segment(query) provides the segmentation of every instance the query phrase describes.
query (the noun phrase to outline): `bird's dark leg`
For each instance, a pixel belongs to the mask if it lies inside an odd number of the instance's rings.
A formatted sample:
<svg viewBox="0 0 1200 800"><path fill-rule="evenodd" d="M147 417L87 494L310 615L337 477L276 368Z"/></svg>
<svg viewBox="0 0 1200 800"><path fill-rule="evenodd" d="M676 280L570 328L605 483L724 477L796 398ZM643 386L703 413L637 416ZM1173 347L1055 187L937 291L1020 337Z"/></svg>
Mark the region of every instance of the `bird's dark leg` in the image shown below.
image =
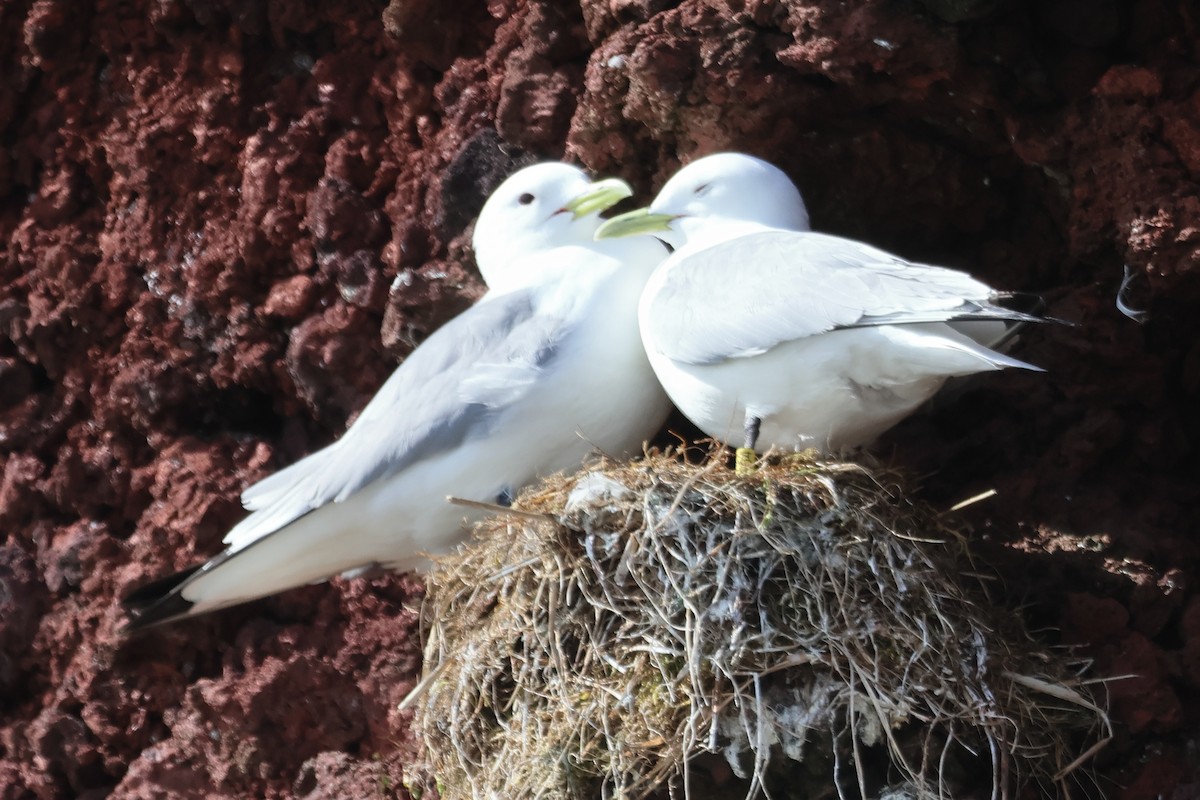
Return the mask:
<svg viewBox="0 0 1200 800"><path fill-rule="evenodd" d="M735 470L738 475L746 475L753 471L755 460L755 449L761 426L761 419L747 413L744 422L744 442L743 447L737 449L735 456Z"/></svg>
<svg viewBox="0 0 1200 800"><path fill-rule="evenodd" d="M745 449L754 450L758 439L761 425L761 419L757 417L747 414L744 423L744 442L743 446Z"/></svg>

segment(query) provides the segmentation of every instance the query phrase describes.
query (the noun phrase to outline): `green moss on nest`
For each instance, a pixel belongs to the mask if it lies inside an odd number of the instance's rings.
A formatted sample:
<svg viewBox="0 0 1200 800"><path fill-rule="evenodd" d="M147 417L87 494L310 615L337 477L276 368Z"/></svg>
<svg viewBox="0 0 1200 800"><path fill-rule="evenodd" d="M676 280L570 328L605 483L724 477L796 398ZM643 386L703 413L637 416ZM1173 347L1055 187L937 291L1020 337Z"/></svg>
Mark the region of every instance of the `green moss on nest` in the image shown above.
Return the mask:
<svg viewBox="0 0 1200 800"><path fill-rule="evenodd" d="M513 510L482 523L472 546L441 560L430 579L425 611L426 677L412 699L432 771L444 786L443 798L639 798L670 790L704 798L687 766L704 753L721 755L740 778L743 795L802 779L809 784L798 796L872 796L900 785L912 797L949 797L990 784L1005 797L1030 778L1051 789L1074 759L1068 746L1081 730L1104 728L1103 714L1074 686L1075 666L1065 656L1035 645L1006 612L995 613L963 576L967 561L960 541L932 511L908 501L895 475L882 479L858 465L791 458L771 460L750 476L739 476L718 461L696 466L653 453L647 459L550 482L525 493Z"/></svg>

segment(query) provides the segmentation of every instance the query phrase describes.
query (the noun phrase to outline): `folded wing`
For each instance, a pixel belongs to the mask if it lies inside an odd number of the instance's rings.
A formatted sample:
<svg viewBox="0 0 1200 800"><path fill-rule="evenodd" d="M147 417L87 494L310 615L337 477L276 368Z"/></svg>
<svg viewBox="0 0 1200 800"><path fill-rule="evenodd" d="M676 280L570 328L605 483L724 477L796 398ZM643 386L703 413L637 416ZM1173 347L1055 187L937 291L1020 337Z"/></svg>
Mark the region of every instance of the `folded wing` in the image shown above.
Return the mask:
<svg viewBox="0 0 1200 800"><path fill-rule="evenodd" d="M704 365L761 354L782 343L843 328L973 320L1035 321L1039 318L994 304L998 296L990 287L959 271L935 266L911 263L869 245L820 233L772 231L746 235L692 253L680 252L655 293L647 298L641 317L648 345L677 362Z"/></svg>
<svg viewBox="0 0 1200 800"><path fill-rule="evenodd" d="M537 289L525 289L489 297L439 329L401 364L339 441L244 490L242 503L253 512L227 534L224 541L236 550L291 523L308 512L326 504L343 502L366 486L474 438L485 437L504 408L519 401L536 384L539 373L554 368L559 343L569 332L564 317L537 312Z"/></svg>

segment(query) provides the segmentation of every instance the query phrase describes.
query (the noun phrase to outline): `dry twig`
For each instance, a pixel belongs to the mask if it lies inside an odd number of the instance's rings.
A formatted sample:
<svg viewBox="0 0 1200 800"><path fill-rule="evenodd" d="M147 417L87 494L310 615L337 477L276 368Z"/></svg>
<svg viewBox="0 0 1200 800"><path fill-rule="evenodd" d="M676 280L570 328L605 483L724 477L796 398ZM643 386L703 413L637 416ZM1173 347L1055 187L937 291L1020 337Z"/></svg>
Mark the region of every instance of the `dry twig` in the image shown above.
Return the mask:
<svg viewBox="0 0 1200 800"><path fill-rule="evenodd" d="M482 523L475 545L442 560L431 577L425 612L427 677L411 704L444 798L643 798L662 792L699 796L687 766L703 752L722 755L752 794L770 792L788 769L813 783L803 795L951 797L986 776L994 797L1013 797L1027 779L1051 787L1074 760L1070 746L1079 731L1107 725L1066 655L1041 648L1006 614L974 601L961 542L937 513L905 501L897 475L875 476L861 467L794 458L770 459L754 475L740 476L721 465L692 466L660 453L643 460L551 482L521 496L518 511Z"/></svg>

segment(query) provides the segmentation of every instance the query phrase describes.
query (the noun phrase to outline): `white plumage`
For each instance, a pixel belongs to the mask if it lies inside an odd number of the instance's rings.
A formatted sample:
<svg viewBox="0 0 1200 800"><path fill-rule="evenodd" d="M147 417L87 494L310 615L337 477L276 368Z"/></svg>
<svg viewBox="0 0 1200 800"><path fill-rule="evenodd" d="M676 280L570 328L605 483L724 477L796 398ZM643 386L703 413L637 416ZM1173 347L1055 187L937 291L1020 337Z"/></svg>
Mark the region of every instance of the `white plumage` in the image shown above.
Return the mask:
<svg viewBox="0 0 1200 800"><path fill-rule="evenodd" d="M475 244L482 272L493 287L481 301L433 334L401 364L339 441L244 490L243 503L253 512L226 534L227 550L202 566L137 591L125 600L134 627L195 615L373 565L405 570L424 566L426 554L444 552L464 540L464 509L446 502L447 495L488 502L506 499L539 476L577 468L593 448L616 456L636 454L664 420L670 406L648 363L637 330L636 309L643 286L667 251L653 239L592 243L600 212L631 193L621 181L591 183L579 169L562 164L542 164L520 171L495 191L479 216Z"/></svg>
<svg viewBox="0 0 1200 800"><path fill-rule="evenodd" d="M698 160L676 173L648 208L610 220L596 234L601 238L653 232L677 248L649 280L638 308L642 336L652 367L672 400L704 432L723 441L740 441L748 447L834 450L867 443L921 405L950 377L1011 367L1038 369L991 349L1009 323L1037 318L996 305L997 292L963 272L911 262L860 242L807 231L808 218L797 190L782 172L760 160L738 154L721 154Z"/></svg>

